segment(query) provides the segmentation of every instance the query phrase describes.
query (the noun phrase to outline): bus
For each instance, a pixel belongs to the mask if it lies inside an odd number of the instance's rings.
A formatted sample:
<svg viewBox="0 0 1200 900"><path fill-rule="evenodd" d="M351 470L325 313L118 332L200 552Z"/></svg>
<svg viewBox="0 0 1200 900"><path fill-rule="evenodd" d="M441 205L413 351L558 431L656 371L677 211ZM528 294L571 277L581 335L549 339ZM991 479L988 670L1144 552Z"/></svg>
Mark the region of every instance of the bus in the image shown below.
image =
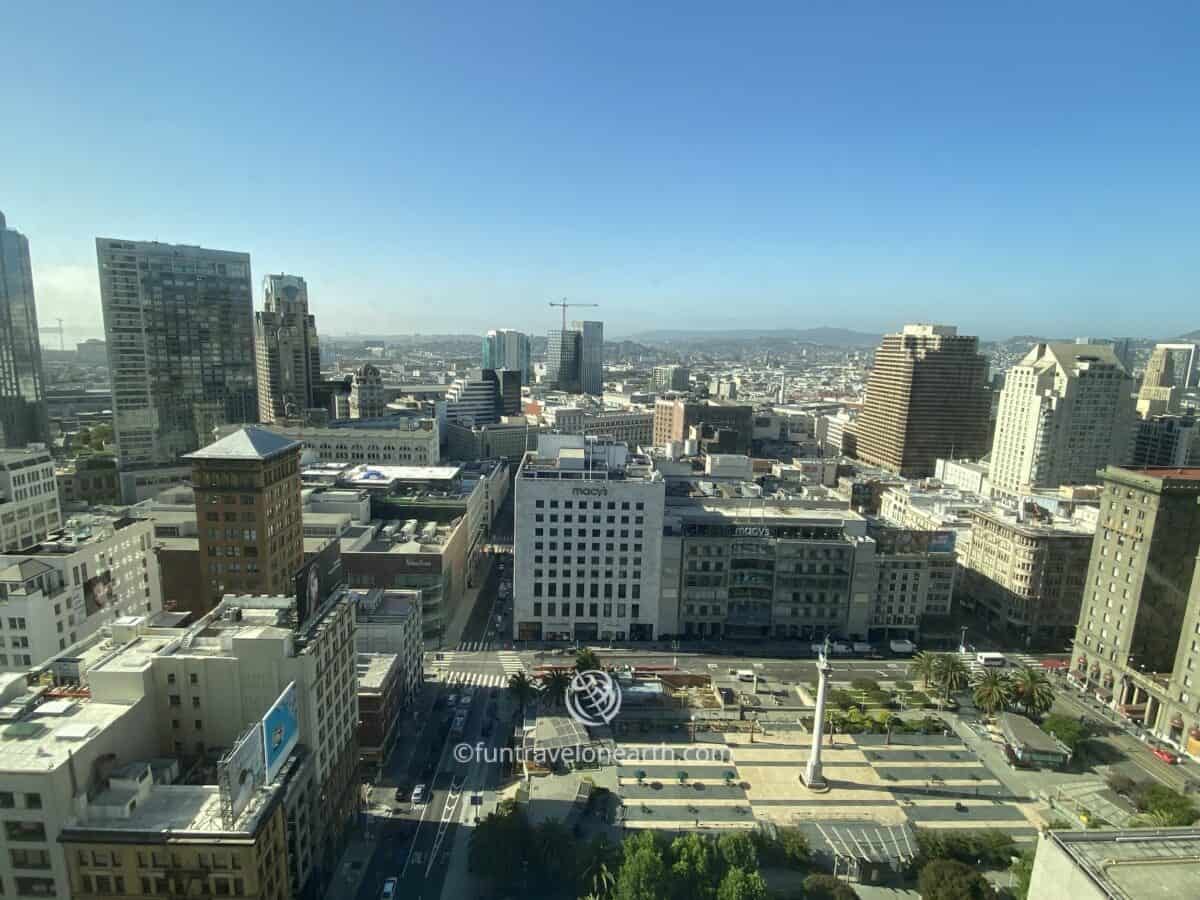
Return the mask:
<svg viewBox="0 0 1200 900"><path fill-rule="evenodd" d="M1002 653L994 652L980 652L976 654L976 660L977 664L987 667L1003 667L1007 665L1006 657Z"/></svg>

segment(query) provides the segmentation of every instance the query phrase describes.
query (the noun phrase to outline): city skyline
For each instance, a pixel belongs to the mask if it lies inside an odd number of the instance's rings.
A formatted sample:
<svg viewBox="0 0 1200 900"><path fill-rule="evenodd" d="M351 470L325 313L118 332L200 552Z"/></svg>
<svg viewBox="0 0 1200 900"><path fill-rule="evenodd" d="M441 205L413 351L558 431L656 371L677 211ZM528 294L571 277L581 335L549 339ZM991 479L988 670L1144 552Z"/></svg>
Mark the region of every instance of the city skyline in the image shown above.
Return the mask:
<svg viewBox="0 0 1200 900"><path fill-rule="evenodd" d="M243 250L253 258L253 275L302 270L328 332L481 333L500 324L541 335L554 323L548 300L594 301L611 337L693 322L718 331L761 319L783 327L821 324L882 334L910 321L955 321L964 332L992 339L1025 332L1055 337L1094 332L1164 338L1193 330L1192 213L1200 196L1191 168L1199 128L1187 92L1198 68L1187 38L1197 13L1181 6L1174 16L1082 6L1007 20L930 3L916 16L879 9L870 17L768 9L751 18L695 9L556 11L535 7L506 11L374 12L336 29L319 14L282 23L259 12L225 19L206 10L75 11L67 22L31 7L10 11L9 66L27 74L28 87L11 100L8 122L31 137L70 124L72 141L11 141L4 148L5 211L30 239L39 311L46 322L63 316L72 337L100 336L99 290L89 254L98 235ZM274 129L256 127L264 114L314 136L281 157ZM333 62L320 67L279 66L278 55L261 53L262 33L274 44ZM160 50L152 37L168 28L185 52ZM216 63L197 79L191 49ZM106 47L105 67L88 59L95 46Z"/></svg>

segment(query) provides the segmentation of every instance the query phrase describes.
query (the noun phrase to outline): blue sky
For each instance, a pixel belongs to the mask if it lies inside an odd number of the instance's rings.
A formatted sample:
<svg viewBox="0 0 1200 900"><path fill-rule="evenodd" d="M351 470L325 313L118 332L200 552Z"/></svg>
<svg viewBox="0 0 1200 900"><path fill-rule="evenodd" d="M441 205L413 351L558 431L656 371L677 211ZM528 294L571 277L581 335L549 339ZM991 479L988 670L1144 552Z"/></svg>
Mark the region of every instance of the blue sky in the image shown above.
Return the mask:
<svg viewBox="0 0 1200 900"><path fill-rule="evenodd" d="M1200 12L1194 3L961 4L913 3L751 4L490 3L354 5L292 3L275 12L240 4L11 4L0 25L6 87L0 136L0 209L32 242L41 317L65 316L80 334L101 332L93 239L97 234L250 251L256 280L271 270L303 274L321 332L474 332L501 325L542 332L556 321L550 298L595 302L611 336L660 327L838 326L877 331L911 320L939 320L991 338L1017 333L1169 335L1200 327L1200 53Z"/></svg>

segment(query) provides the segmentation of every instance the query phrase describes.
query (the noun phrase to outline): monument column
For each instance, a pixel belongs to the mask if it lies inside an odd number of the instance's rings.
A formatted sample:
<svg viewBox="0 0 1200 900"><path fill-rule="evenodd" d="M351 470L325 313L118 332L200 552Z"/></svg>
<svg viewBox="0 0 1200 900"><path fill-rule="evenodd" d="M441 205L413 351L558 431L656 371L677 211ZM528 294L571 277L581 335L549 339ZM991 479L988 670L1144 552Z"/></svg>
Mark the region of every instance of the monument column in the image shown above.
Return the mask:
<svg viewBox="0 0 1200 900"><path fill-rule="evenodd" d="M828 639L823 650L818 657L817 668L819 673L810 758L802 780L807 787L813 790L825 790L828 786L823 776L821 764L821 748L824 730L826 698L829 678L832 669L828 661L829 644Z"/></svg>

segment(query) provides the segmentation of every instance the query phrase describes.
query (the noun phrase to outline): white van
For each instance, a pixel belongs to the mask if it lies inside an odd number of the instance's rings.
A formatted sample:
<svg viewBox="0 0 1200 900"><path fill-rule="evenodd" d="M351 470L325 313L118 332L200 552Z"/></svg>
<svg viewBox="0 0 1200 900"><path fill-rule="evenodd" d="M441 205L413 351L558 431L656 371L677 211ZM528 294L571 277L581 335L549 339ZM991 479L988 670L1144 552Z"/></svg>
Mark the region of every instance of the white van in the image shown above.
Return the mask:
<svg viewBox="0 0 1200 900"><path fill-rule="evenodd" d="M1005 667L1007 664L1007 660L1004 654L996 652L980 652L976 654L976 660L977 664L987 667Z"/></svg>
<svg viewBox="0 0 1200 900"><path fill-rule="evenodd" d="M752 682L755 680L755 674L753 670L747 669L737 670L736 676L739 681Z"/></svg>

